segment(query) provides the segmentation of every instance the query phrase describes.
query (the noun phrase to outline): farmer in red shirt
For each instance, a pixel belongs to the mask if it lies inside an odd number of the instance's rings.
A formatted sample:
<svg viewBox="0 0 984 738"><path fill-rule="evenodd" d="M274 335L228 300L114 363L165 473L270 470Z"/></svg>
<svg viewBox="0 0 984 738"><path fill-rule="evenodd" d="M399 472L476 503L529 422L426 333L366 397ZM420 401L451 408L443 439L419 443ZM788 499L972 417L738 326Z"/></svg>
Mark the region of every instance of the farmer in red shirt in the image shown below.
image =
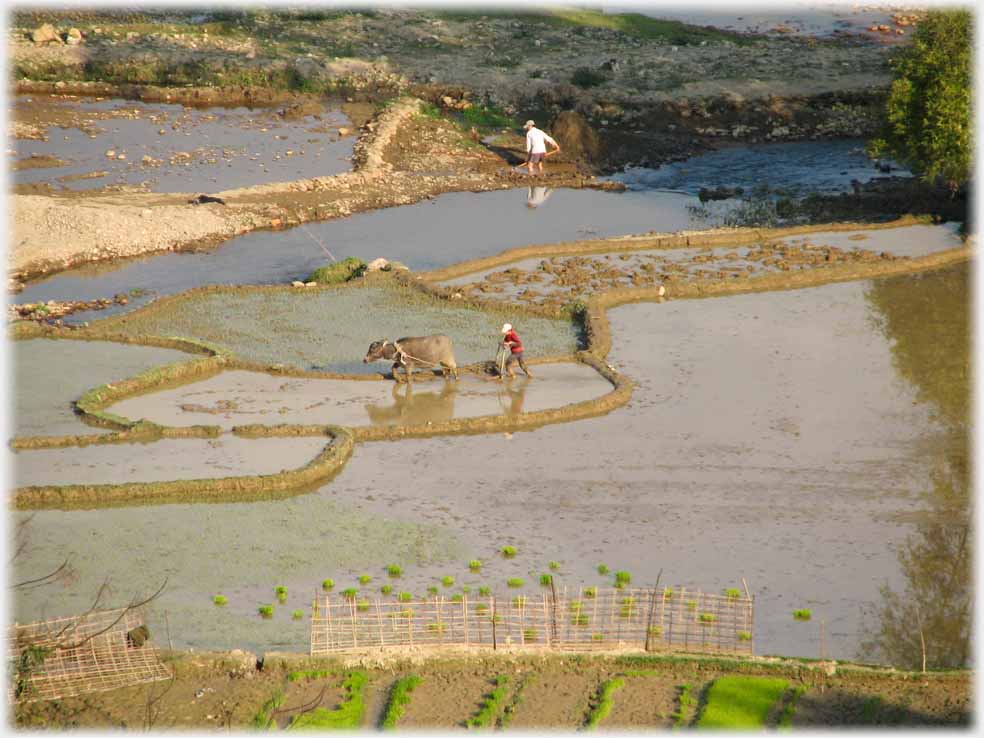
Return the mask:
<svg viewBox="0 0 984 738"><path fill-rule="evenodd" d="M503 341L504 345L510 349L510 354L507 359L505 364L505 368L508 372L510 378L516 377L512 366L517 361L527 377L532 378L533 376L525 364L523 357L524 348L521 340L513 328L511 324L507 323L502 326Z"/></svg>

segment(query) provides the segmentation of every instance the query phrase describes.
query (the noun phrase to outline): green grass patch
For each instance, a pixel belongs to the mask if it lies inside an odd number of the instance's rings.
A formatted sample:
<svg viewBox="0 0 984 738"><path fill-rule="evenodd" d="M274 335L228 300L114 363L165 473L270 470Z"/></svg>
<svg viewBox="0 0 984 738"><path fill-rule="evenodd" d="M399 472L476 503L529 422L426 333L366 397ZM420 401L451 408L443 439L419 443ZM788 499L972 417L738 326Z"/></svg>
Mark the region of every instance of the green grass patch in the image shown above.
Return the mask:
<svg viewBox="0 0 984 738"><path fill-rule="evenodd" d="M436 585L432 585L427 587L427 591L429 595L435 596L439 593L439 589Z"/></svg>
<svg viewBox="0 0 984 738"><path fill-rule="evenodd" d="M324 580L322 584L323 591L330 591L334 588L335 584L334 580L329 578Z"/></svg>
<svg viewBox="0 0 984 738"><path fill-rule="evenodd" d="M521 578L511 578L507 580L507 586L511 588L522 588L525 584L525 580Z"/></svg>
<svg viewBox="0 0 984 738"><path fill-rule="evenodd" d="M498 107L487 105L474 105L461 113L462 122L467 127L474 127L481 130L486 130L508 128L518 128L520 124L518 120L506 113Z"/></svg>
<svg viewBox="0 0 984 738"><path fill-rule="evenodd" d="M560 562L556 561L549 561L548 568L552 571L558 571L561 567Z"/></svg>
<svg viewBox="0 0 984 738"><path fill-rule="evenodd" d="M401 602L409 602L413 600L413 596L411 592L404 592L399 592L398 599Z"/></svg>
<svg viewBox="0 0 984 738"><path fill-rule="evenodd" d="M517 609L525 607L527 603L527 597L522 595L518 595L512 599L512 606Z"/></svg>
<svg viewBox="0 0 984 738"><path fill-rule="evenodd" d="M699 622L703 624L711 624L717 621L718 619L716 615L712 613L700 613L699 618Z"/></svg>
<svg viewBox="0 0 984 738"><path fill-rule="evenodd" d="M691 684L684 684L679 686L678 701L677 710L671 715L674 727L682 727L689 723L698 702L693 695L693 688Z"/></svg>
<svg viewBox="0 0 984 738"><path fill-rule="evenodd" d="M597 597L597 587L593 586L587 587L584 591L584 596L588 598L592 598L592 599Z"/></svg>
<svg viewBox="0 0 984 738"><path fill-rule="evenodd" d="M501 551L502 555L506 558L514 558L517 554L517 550L514 546L508 545L502 547Z"/></svg>
<svg viewBox="0 0 984 738"><path fill-rule="evenodd" d="M486 597L491 596L491 588L488 586L480 586L478 592L480 596Z"/></svg>
<svg viewBox="0 0 984 738"><path fill-rule="evenodd" d="M611 572L610 568L605 564L599 564L597 568L599 575L606 576Z"/></svg>
<svg viewBox="0 0 984 738"><path fill-rule="evenodd" d="M607 681L602 684L595 701L587 717L584 727L587 730L594 730L608 716L612 709L614 704L613 694L624 686L625 682L623 678L619 677Z"/></svg>
<svg viewBox="0 0 984 738"><path fill-rule="evenodd" d="M500 675L495 678L495 687L489 695L487 695L477 714L467 721L467 727L472 728L492 727L508 693L507 686L510 678L506 675Z"/></svg>
<svg viewBox="0 0 984 738"><path fill-rule="evenodd" d="M304 611L301 609L295 609L292 613L292 618L295 620L300 620L304 618Z"/></svg>
<svg viewBox="0 0 984 738"><path fill-rule="evenodd" d="M351 600L355 600L358 595L358 589L354 588L347 588L340 593L346 599Z"/></svg>
<svg viewBox="0 0 984 738"><path fill-rule="evenodd" d="M213 597L213 603L218 606L223 606L228 604L228 599L225 595L218 594Z"/></svg>
<svg viewBox="0 0 984 738"><path fill-rule="evenodd" d="M355 257L348 257L339 262L324 266L313 271L306 281L322 284L335 284L342 283L361 276L365 273L367 266L364 261Z"/></svg>
<svg viewBox="0 0 984 738"><path fill-rule="evenodd" d="M300 670L292 672L288 674L288 681L293 682L299 681L303 679L310 680L326 679L335 676L336 672L324 669Z"/></svg>
<svg viewBox="0 0 984 738"><path fill-rule="evenodd" d="M708 691L707 702L697 724L698 728L753 729L761 729L773 707L788 687L788 681L784 679L743 676L726 676L715 680Z"/></svg>
<svg viewBox="0 0 984 738"><path fill-rule="evenodd" d="M271 604L267 605L262 605L258 607L258 613L262 618L267 619L271 619L274 614L274 606Z"/></svg>
<svg viewBox="0 0 984 738"><path fill-rule="evenodd" d="M340 706L332 711L322 707L296 717L290 724L290 729L325 729L354 730L360 728L365 712L364 694L368 681L367 673L360 671L352 671L342 685L346 694Z"/></svg>
<svg viewBox="0 0 984 738"><path fill-rule="evenodd" d="M737 599L741 597L741 590L737 588L728 588L725 592L727 597L733 599Z"/></svg>
<svg viewBox="0 0 984 738"><path fill-rule="evenodd" d="M371 602L367 599L362 599L357 602L357 610L360 612L365 612L369 611Z"/></svg>
<svg viewBox="0 0 984 738"><path fill-rule="evenodd" d="M809 609L798 609L793 612L793 616L795 620L800 621L809 621L812 617L812 611Z"/></svg>
<svg viewBox="0 0 984 738"><path fill-rule="evenodd" d="M394 578L398 578L402 576L403 572L402 567L396 564L392 564L387 567L387 572L390 577Z"/></svg>
<svg viewBox="0 0 984 738"><path fill-rule="evenodd" d="M469 562L469 569L473 572L478 573L482 568L482 563L479 559L474 559Z"/></svg>
<svg viewBox="0 0 984 738"><path fill-rule="evenodd" d="M364 586L368 584L372 581L372 575L364 574L359 576L358 580L360 584Z"/></svg>
<svg viewBox="0 0 984 738"><path fill-rule="evenodd" d="M412 674L397 680L392 688L380 727L385 730L395 729L403 715L407 706L411 700L411 694L422 681L421 677Z"/></svg>
<svg viewBox="0 0 984 738"><path fill-rule="evenodd" d="M451 600L453 602L459 603L463 601L464 595L460 593L454 593L456 594L452 595Z"/></svg>
<svg viewBox="0 0 984 738"><path fill-rule="evenodd" d="M386 584L381 586L380 590L382 595L390 595L393 591L393 584Z"/></svg>
<svg viewBox="0 0 984 738"><path fill-rule="evenodd" d="M553 17L565 23L576 27L601 28L612 30L637 38L662 41L674 45L698 45L704 42L712 43L727 41L740 45L746 45L752 42L738 34L711 28L705 28L689 25L678 21L664 20L637 13L606 14L596 10L582 9L563 9L559 8L550 12Z"/></svg>
<svg viewBox="0 0 984 738"><path fill-rule="evenodd" d="M454 586L455 582L455 577L448 575L442 578L441 582L444 587L450 587Z"/></svg>
<svg viewBox="0 0 984 738"><path fill-rule="evenodd" d="M798 685L786 696L786 700L777 722L779 728L787 729L792 727L792 721L796 711L799 699L808 690L805 685Z"/></svg>
<svg viewBox="0 0 984 738"><path fill-rule="evenodd" d="M553 583L553 576L550 574L541 574L539 581L541 586L546 587L551 587Z"/></svg>
<svg viewBox="0 0 984 738"><path fill-rule="evenodd" d="M277 693L263 704L260 709L254 717L252 723L252 728L260 730L267 730L274 727L274 722L273 713L281 707L285 698L285 696L282 691Z"/></svg>
<svg viewBox="0 0 984 738"><path fill-rule="evenodd" d="M621 588L631 584L632 578L630 573L626 571L616 571L615 574L615 586Z"/></svg>
<svg viewBox="0 0 984 738"><path fill-rule="evenodd" d="M281 604L283 604L286 602L288 593L288 587L281 585L275 587L275 593L277 597Z"/></svg>

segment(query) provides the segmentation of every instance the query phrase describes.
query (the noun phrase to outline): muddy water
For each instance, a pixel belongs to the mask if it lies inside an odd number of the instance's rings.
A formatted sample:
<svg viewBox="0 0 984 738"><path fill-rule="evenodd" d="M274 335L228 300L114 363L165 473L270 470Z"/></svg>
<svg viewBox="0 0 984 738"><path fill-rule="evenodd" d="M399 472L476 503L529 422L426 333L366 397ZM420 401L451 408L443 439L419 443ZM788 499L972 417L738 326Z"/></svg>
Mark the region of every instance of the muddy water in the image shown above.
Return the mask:
<svg viewBox="0 0 984 738"><path fill-rule="evenodd" d="M381 210L285 231L252 233L231 240L216 250L197 253L170 253L116 264L71 270L30 285L16 297L19 303L55 299L90 299L138 289L148 290L146 297L131 299L128 306L76 314L66 319L70 322L94 320L105 315L131 310L158 295L165 295L208 284L271 284L303 279L330 260L316 238L338 259L352 255L368 261L380 256L403 262L419 272L525 245L654 231L676 231L693 225L686 206L698 202L691 196L667 193L657 198L645 193L615 193L590 190L553 190L541 193L523 188L485 193L450 193L419 204ZM547 198L539 207L528 208L529 199Z"/></svg>
<svg viewBox="0 0 984 738"><path fill-rule="evenodd" d="M58 106L56 118L66 127L50 126L47 141L19 140L15 145L17 161L29 161L30 157L54 157L66 162L65 166L16 170L13 184L45 182L71 189L88 189L114 185L143 185L155 192L212 192L259 184L335 174L349 169L355 137L339 137L338 128L352 125L341 111L328 108L324 113L286 121L275 109L223 108L193 108L176 105L114 99L95 102L23 95L11 100L8 115L29 116L32 105ZM154 161L146 164L143 157L151 157Z"/></svg>
<svg viewBox="0 0 984 738"><path fill-rule="evenodd" d="M12 429L15 436L97 434L105 431L83 424L74 413L72 403L86 391L102 384L128 378L157 366L189 360L190 356L184 352L167 349L102 342L35 339L8 343L8 354L11 358L14 379Z"/></svg>
<svg viewBox="0 0 984 738"><path fill-rule="evenodd" d="M673 190L695 195L703 188L741 188L748 194L757 187L765 185L772 190L781 189L786 196L801 196L811 192L830 193L850 191L852 180L866 182L883 175L865 152L866 141L862 139L839 139L831 141L786 142L724 148L657 168L631 167L611 178L635 190ZM890 162L892 177L910 174Z"/></svg>
<svg viewBox="0 0 984 738"><path fill-rule="evenodd" d="M508 311L488 312L453 306L407 289L371 287L348 287L328 290L302 288L248 293L213 293L183 298L160 308L126 318L120 328L131 335L180 335L225 347L243 359L268 365L287 365L303 369L368 374L389 370L393 362L361 363L372 341L442 333L451 337L457 364L464 365L494 358L501 324L513 318ZM541 318L522 319L522 331L531 356L570 354L578 348L578 335L571 322Z"/></svg>
<svg viewBox="0 0 984 738"><path fill-rule="evenodd" d="M495 415L514 416L592 399L611 391L612 385L591 368L581 364L534 365L535 381L522 377L506 382L463 374L458 382L418 381L412 389L392 382L361 382L321 379L290 379L252 372L229 371L203 381L122 401L112 406L108 411L133 419L144 418L167 426L219 425L225 428L247 424L337 424L349 426L384 425L421 425L461 418Z"/></svg>
<svg viewBox="0 0 984 738"><path fill-rule="evenodd" d="M877 252L884 251L898 256L917 257L950 249L962 247L963 242L958 234L960 223L949 222L941 225L919 225L893 229L829 232L819 232L806 235L776 239L775 243L783 243L791 245L802 245L809 243L815 246L831 246L847 250L858 250L862 249Z"/></svg>
<svg viewBox="0 0 984 738"><path fill-rule="evenodd" d="M280 438L246 439L230 435L212 439L171 439L143 444L109 444L57 449L22 450L7 456L16 486L85 484L110 484L124 481L145 482L270 474L302 467L315 458L328 445L325 438Z"/></svg>
<svg viewBox="0 0 984 738"><path fill-rule="evenodd" d="M664 582L717 590L746 580L757 597L756 652L817 656L819 620L825 620L828 653L837 658L855 657L861 637L861 607L878 603L881 584L903 590L908 579L897 558L922 511L934 509L925 497L938 456L952 436L935 405L897 354L900 337L887 329L875 286L895 283L894 303L969 305L965 266L955 280L942 273L871 283L849 283L785 292L625 306L612 311L613 362L641 383L630 405L602 418L515 434L361 444L339 478L316 493L276 503L140 508L82 513L41 512L32 520L34 549L24 558L23 573L36 575L56 566L66 554L85 552L83 577L69 588L31 593L16 603L18 619L78 611L106 573L116 581L155 584L166 574L174 584L157 610L168 609L174 645L306 649L306 626L291 623L284 607L270 623L255 618L255 605L271 601L273 585L287 584L296 608L326 575L345 588L364 572L376 578L365 591L376 592L388 563L400 563L406 572L395 588L420 593L448 573L470 587L487 584L504 593L506 577L523 576L529 593L549 560L561 561L560 584L605 584L594 568L600 563L632 572L635 583L652 584L661 568ZM933 313L918 309L930 333L951 334L954 310ZM230 608L220 611L209 603L213 593L230 590ZM520 549L517 558L505 561L495 553L506 542ZM794 622L792 609L812 608L813 622ZM481 576L466 571L470 557L486 561Z"/></svg>

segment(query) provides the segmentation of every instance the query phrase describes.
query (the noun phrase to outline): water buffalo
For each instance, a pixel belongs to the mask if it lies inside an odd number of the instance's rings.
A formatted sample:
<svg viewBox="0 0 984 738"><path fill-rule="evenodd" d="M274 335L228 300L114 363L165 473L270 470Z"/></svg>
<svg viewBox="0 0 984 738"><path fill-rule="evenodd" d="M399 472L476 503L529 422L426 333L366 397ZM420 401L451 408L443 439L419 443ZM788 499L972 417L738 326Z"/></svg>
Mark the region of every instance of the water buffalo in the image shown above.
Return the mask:
<svg viewBox="0 0 984 738"><path fill-rule="evenodd" d="M456 381L458 378L457 365L454 358L451 338L445 335L432 335L421 337L405 337L392 341L387 340L375 341L369 347L364 363L381 359L394 361L393 368L393 376L396 381L400 381L397 370L402 367L408 383L412 384L412 370L417 367L428 369L440 368L444 377L453 376Z"/></svg>

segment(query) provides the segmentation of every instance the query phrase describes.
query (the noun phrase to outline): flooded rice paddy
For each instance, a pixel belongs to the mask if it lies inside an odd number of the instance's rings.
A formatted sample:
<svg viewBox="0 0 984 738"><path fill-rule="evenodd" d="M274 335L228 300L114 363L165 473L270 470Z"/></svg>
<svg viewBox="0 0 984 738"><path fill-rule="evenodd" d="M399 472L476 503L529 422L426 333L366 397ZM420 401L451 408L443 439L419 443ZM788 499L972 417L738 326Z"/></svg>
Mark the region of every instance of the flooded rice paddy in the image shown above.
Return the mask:
<svg viewBox="0 0 984 738"><path fill-rule="evenodd" d="M575 586L608 583L595 571L599 562L632 572L634 584L652 584L662 569L664 582L717 590L746 580L756 596L756 652L818 656L820 620L825 623L827 652L836 659L856 657L867 626L877 628L884 586L919 597L928 589L909 562L940 554L919 537L965 525L967 494L939 498L939 471L966 452L968 267L964 265L934 273L781 292L629 305L612 310L613 364L640 383L630 404L606 416L517 434L451 437L361 444L336 480L313 493L277 502L140 507L81 512L40 511L31 520L31 547L16 568L25 575L45 573L71 554L77 563L78 579L64 588L28 592L14 604L18 620L81 611L104 577L110 576L123 597L151 591L167 576L170 586L155 606L150 628L160 635L166 610L174 646L306 650L308 624L290 620L290 609L305 607L325 576L334 578L339 589L355 585L358 574L373 575L365 595L387 582L384 566L395 563L405 568L394 589L422 594L447 574L456 579L445 595L486 584L504 594L506 577L523 577L527 595L550 560L560 561L557 581ZM258 619L256 606L273 601L273 586L288 585L290 598L270 622ZM813 622L796 622L792 610L812 608ZM496 555L505 543L519 549L513 560ZM485 561L481 574L468 573L471 558ZM210 603L218 592L230 597L226 609Z"/></svg>
<svg viewBox="0 0 984 738"><path fill-rule="evenodd" d="M151 335L188 337L223 347L242 359L267 365L284 365L301 369L364 374L388 371L393 362L361 363L372 341L443 333L451 337L459 366L494 358L501 324L511 318L507 310L497 313L450 305L407 288L356 286L337 289L293 288L274 290L200 293L181 297L121 319L116 328L133 337ZM578 349L577 329L568 321L529 317L522 320L524 335L528 336L531 356L570 354Z"/></svg>
<svg viewBox="0 0 984 738"><path fill-rule="evenodd" d="M143 346L131 346L108 342L33 339L8 343L13 379L13 409L11 429L15 436L99 434L106 431L83 424L74 413L72 404L86 391L100 385L129 378L157 366L190 360L189 354L180 351Z"/></svg>
<svg viewBox="0 0 984 738"><path fill-rule="evenodd" d="M722 280L753 277L761 274L822 268L840 263L885 260L922 256L962 246L962 242L956 231L956 223L940 226L919 225L892 229L818 233L782 238L754 246L666 249L522 259L511 264L444 281L439 284L459 287L462 295L517 301L522 303L559 305L590 294L621 287L640 287L684 283L700 279Z"/></svg>
<svg viewBox="0 0 984 738"><path fill-rule="evenodd" d="M737 167L745 179L759 183L762 169L767 167L773 187L800 185L809 174L836 189L849 190L852 175L867 181L876 171L853 142L825 141L729 148L691 160L685 165L668 165L659 169L632 170L616 177L627 183L631 190L622 193L534 187L482 193L450 193L416 204L373 211L283 231L254 232L232 239L214 250L163 254L69 270L28 285L16 300L23 303L57 300L90 300L138 290L144 294L131 297L127 306L113 305L101 311L78 312L66 318L66 322L77 323L135 309L155 298L211 284L276 284L302 279L329 260L324 247L335 257L356 256L367 261L380 257L403 262L416 271L426 271L528 245L707 227L706 218L691 210L700 203L696 195L701 187L712 188L732 182L730 171ZM733 201L710 203L715 214L733 206Z"/></svg>
<svg viewBox="0 0 984 738"><path fill-rule="evenodd" d="M57 97L19 95L9 101L8 116L14 119L30 119L43 107L46 118L58 121L47 129L47 140L16 140L13 184L45 183L69 189L88 189L117 185L142 186L154 192L213 192L260 184L336 174L349 169L355 136L339 136L339 128L352 126L342 111L332 108L287 120L274 108L194 108L180 105L113 99L95 101Z"/></svg>
<svg viewBox="0 0 984 738"><path fill-rule="evenodd" d="M122 482L149 482L272 474L302 467L314 459L327 445L326 438L276 438L248 439L226 434L217 438L205 439L167 439L144 444L99 444L82 447L22 450L8 458L17 486L87 484L112 484Z"/></svg>
<svg viewBox="0 0 984 738"><path fill-rule="evenodd" d="M283 378L254 372L228 371L199 382L124 400L108 408L109 412L134 420L142 418L166 426L217 425L227 429L248 424L343 425L353 427L372 425L393 426L425 425L460 418L503 415L511 416L553 408L598 397L611 391L612 385L591 368L583 364L566 363L534 365L535 382L523 376L510 381L462 374L458 382L418 381L413 388L388 382L356 382L343 380Z"/></svg>

